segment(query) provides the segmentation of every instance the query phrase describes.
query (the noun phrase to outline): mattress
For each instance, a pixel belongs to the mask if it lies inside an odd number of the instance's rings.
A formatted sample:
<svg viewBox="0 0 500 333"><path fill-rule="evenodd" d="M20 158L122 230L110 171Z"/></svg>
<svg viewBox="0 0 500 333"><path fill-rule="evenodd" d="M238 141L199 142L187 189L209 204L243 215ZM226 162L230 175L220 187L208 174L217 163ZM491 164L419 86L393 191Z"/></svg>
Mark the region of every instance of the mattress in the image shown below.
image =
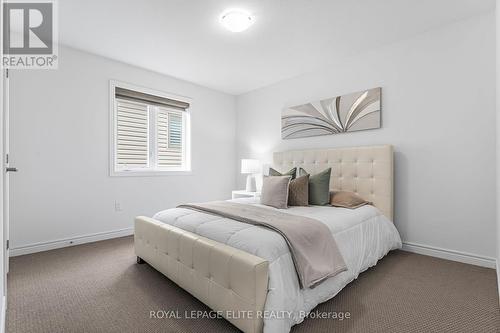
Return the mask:
<svg viewBox="0 0 500 333"><path fill-rule="evenodd" d="M277 233L272 230L184 208L175 208L162 211L155 215L154 219L245 251L269 261L269 288L263 315L265 333L288 333L292 326L303 321L309 311L319 304L332 298L350 282L357 278L359 274L375 264L391 250L401 248L401 239L393 223L386 218L377 208L368 205L353 210L349 209L325 206L291 207L285 211L290 214L305 216L319 220L329 228L344 258L348 270L330 278L313 288L300 289L292 258L285 240ZM230 201L246 204L260 205L257 198L241 198ZM261 206L268 209L276 209L268 206Z"/></svg>

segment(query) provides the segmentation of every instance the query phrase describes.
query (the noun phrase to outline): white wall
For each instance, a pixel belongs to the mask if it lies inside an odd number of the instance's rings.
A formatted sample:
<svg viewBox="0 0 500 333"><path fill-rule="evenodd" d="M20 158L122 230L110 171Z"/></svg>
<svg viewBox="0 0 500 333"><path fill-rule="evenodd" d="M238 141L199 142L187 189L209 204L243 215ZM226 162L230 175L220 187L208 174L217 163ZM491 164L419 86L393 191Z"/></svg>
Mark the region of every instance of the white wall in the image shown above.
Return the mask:
<svg viewBox="0 0 500 333"><path fill-rule="evenodd" d="M497 283L499 295L500 297L500 274L499 270L500 266L500 155L499 151L500 145L500 58L499 60L500 52L500 0L496 0L496 5L496 130L497 128L496 137L496 185L497 189L496 198L496 210L497 246L497 277L498 283Z"/></svg>
<svg viewBox="0 0 500 333"><path fill-rule="evenodd" d="M13 249L41 242L45 242L132 227L134 217L138 215L151 215L160 210L172 207L180 203L229 198L235 183L235 98L203 87L72 49L60 47L59 70L29 70L12 72L11 85L11 142L12 164L21 170L11 177L11 242ZM109 79L113 79L192 98L192 175L153 177L110 177L108 164L109 134L109 102L108 87ZM115 212L115 199L121 203L123 211Z"/></svg>
<svg viewBox="0 0 500 333"><path fill-rule="evenodd" d="M272 151L292 149L380 144L393 144L395 148L395 221L404 241L496 258L495 206L495 15L491 13L453 24L386 47L356 56L319 71L284 81L269 87L242 95L237 98L237 158L256 157L270 162ZM280 139L280 114L281 108L378 86L382 86L383 104L383 129L337 135L284 141ZM238 183L242 188L244 179L238 176Z"/></svg>

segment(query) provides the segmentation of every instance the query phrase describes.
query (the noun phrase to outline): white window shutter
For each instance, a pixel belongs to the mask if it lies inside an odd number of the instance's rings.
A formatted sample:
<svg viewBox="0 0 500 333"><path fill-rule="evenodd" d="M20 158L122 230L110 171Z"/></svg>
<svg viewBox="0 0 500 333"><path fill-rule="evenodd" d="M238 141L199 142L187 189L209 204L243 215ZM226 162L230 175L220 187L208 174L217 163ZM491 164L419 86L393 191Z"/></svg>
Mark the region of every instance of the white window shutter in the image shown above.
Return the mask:
<svg viewBox="0 0 500 333"><path fill-rule="evenodd" d="M172 148L181 148L182 146L183 119L183 117L181 114L169 113L169 146Z"/></svg>
<svg viewBox="0 0 500 333"><path fill-rule="evenodd" d="M128 169L147 168L149 151L148 146L149 135L148 130L149 125L148 110L147 104L116 98L116 164L118 169Z"/></svg>
<svg viewBox="0 0 500 333"><path fill-rule="evenodd" d="M183 154L182 150L183 144L183 116L182 111L175 111L163 108L158 108L157 115L157 150L158 168L177 168L183 166Z"/></svg>

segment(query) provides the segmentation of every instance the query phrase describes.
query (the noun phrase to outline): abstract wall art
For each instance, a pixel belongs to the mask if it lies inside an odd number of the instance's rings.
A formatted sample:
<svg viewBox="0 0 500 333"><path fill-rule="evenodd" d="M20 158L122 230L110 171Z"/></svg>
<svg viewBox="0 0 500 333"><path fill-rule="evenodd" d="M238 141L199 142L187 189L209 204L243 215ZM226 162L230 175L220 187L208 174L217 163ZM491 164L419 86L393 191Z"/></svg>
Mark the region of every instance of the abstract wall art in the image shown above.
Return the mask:
<svg viewBox="0 0 500 333"><path fill-rule="evenodd" d="M287 108L282 111L281 122L281 133L283 139L288 139L315 136L336 134L371 129L380 128L381 124L381 88L375 88L367 90L335 97Z"/></svg>

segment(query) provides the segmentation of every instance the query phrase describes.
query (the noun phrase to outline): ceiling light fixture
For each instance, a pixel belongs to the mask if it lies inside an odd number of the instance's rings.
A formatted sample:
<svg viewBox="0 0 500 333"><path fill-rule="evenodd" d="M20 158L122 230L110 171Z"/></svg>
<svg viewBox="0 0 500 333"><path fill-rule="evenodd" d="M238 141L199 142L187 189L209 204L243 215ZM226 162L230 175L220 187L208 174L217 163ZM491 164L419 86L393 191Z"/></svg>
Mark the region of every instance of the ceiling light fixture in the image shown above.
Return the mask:
<svg viewBox="0 0 500 333"><path fill-rule="evenodd" d="M232 32L241 32L249 28L254 22L254 17L248 12L244 10L238 9L230 9L223 12L220 17L220 23L227 29Z"/></svg>

